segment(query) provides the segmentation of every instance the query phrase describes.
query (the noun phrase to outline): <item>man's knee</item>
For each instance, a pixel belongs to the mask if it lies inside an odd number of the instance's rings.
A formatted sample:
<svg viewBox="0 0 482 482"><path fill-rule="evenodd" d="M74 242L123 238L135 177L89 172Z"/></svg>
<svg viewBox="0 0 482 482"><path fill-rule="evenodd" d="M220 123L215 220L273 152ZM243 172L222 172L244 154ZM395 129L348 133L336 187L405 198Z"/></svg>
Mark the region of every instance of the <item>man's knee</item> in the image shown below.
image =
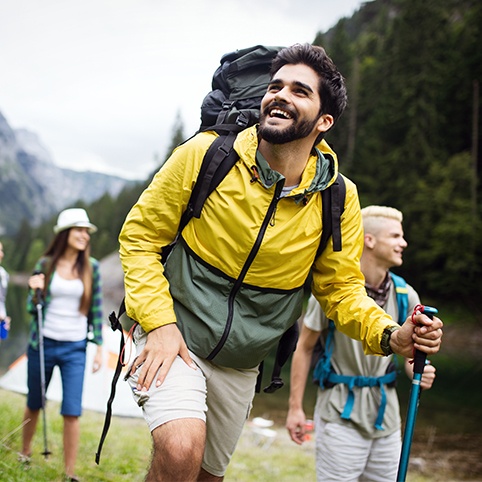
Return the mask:
<svg viewBox="0 0 482 482"><path fill-rule="evenodd" d="M154 451L153 457L157 462L181 469L188 466L193 465L200 467L204 452L206 432L205 424L202 420L196 419L181 419L168 422L153 430L152 434Z"/></svg>

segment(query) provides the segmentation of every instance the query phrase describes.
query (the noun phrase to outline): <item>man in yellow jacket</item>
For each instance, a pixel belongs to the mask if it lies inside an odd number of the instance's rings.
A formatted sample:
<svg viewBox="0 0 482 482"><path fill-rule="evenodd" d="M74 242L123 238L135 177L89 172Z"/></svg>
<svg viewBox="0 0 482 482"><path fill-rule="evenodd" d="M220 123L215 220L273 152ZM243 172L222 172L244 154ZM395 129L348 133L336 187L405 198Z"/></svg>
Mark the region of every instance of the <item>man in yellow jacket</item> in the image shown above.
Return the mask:
<svg viewBox="0 0 482 482"><path fill-rule="evenodd" d="M234 144L239 160L204 204L201 218L189 221L164 266L160 261L163 248L173 241L205 154L217 133L203 132L177 148L129 213L120 235L120 253L125 275L126 305L128 315L140 323L134 334L138 355L128 380L151 430L154 449L147 481L197 480L222 481L252 403L259 363L301 314L303 286L312 269L312 291L340 331L362 341L366 354L385 355L395 352L409 357L415 347L430 354L438 352L442 335L442 321L417 314L417 327L408 320L401 328L367 296L359 263L363 245L363 232L356 186L346 178L346 198L341 223L343 251L335 252L331 242L318 258L316 254L322 230L321 192L337 179L337 157L322 138L345 109L346 93L343 78L323 49L306 44L282 49L273 61L271 82L262 101L260 124L240 132Z"/></svg>

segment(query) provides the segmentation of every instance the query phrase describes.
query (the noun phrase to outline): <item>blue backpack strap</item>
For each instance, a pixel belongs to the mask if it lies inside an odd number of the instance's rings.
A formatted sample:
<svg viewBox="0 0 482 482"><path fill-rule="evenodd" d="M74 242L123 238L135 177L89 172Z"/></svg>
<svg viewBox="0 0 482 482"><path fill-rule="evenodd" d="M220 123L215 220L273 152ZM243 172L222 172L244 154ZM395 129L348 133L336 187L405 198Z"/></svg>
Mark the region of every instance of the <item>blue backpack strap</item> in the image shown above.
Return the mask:
<svg viewBox="0 0 482 482"><path fill-rule="evenodd" d="M355 397L354 392L354 387L373 387L377 386L380 388L381 398L380 406L375 424L375 428L378 430L383 430L383 421L387 400L384 385L394 382L397 375L396 371L390 372L380 377L353 376L343 375L339 375L332 371L329 375L327 379L328 382L336 384L341 383L347 385L349 391L341 418L349 421L354 404Z"/></svg>
<svg viewBox="0 0 482 482"><path fill-rule="evenodd" d="M327 384L337 384L341 383L347 385L348 389L348 395L341 418L346 420L350 420L355 398L354 391L354 387L372 387L379 386L381 395L381 401L375 425L377 430L383 430L383 420L387 402L384 385L394 382L397 376L397 371L390 372L380 377L372 377L341 375L336 374L333 370L331 364L331 358L334 346L334 338L335 324L331 319L329 322L329 330L323 355L316 364L313 375L314 382L319 384L320 388L326 388ZM397 298L398 312L398 323L403 324L408 314L408 292L406 280L390 271L390 275L394 283Z"/></svg>
<svg viewBox="0 0 482 482"><path fill-rule="evenodd" d="M355 398L354 387L373 387L378 386L380 389L381 399L376 421L374 425L377 430L384 430L383 426L383 422L387 401L386 393L384 385L386 385L394 382L397 376L397 371L393 371L379 377L354 376L350 375L340 375L334 372L331 363L331 358L334 347L334 339L335 325L333 321L329 320L328 334L326 340L323 354L318 361L314 369L313 376L314 383L319 384L321 389L327 388L340 383L347 385L348 389L348 395L341 417L342 419L349 420L353 409Z"/></svg>
<svg viewBox="0 0 482 482"><path fill-rule="evenodd" d="M405 280L401 277L391 272L390 273L391 278L394 284L397 298L398 310L399 317L398 318L398 322L401 326L403 324L408 315L408 293L407 284Z"/></svg>
<svg viewBox="0 0 482 482"><path fill-rule="evenodd" d="M324 348L324 352L318 361L314 369L313 376L313 380L315 384L319 384L320 388L325 388L325 384L329 376L331 372L332 374L331 358L334 347L334 339L335 325L333 321L329 319L328 333L325 344Z"/></svg>

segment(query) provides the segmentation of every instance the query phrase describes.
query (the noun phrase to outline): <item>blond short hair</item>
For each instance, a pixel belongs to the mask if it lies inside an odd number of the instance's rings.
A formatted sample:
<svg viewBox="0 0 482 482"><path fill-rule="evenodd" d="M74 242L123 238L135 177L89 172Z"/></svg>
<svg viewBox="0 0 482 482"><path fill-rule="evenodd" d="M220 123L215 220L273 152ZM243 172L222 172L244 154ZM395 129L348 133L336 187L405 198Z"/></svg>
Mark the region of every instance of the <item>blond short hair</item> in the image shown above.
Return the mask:
<svg viewBox="0 0 482 482"><path fill-rule="evenodd" d="M391 219L402 223L403 219L403 215L402 212L394 208L386 206L371 205L361 209L362 219L365 233L375 234L380 226L381 222L385 219Z"/></svg>

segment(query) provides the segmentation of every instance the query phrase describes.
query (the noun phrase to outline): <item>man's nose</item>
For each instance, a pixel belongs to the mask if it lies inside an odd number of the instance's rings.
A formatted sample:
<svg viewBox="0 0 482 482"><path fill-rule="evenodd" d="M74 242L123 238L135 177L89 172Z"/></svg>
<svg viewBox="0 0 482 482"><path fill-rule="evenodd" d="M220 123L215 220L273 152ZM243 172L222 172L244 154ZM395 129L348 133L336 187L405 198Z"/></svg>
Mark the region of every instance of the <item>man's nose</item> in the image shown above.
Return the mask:
<svg viewBox="0 0 482 482"><path fill-rule="evenodd" d="M287 88L285 87L283 87L276 92L275 96L275 100L283 100L284 102L288 102L289 97L288 95Z"/></svg>

